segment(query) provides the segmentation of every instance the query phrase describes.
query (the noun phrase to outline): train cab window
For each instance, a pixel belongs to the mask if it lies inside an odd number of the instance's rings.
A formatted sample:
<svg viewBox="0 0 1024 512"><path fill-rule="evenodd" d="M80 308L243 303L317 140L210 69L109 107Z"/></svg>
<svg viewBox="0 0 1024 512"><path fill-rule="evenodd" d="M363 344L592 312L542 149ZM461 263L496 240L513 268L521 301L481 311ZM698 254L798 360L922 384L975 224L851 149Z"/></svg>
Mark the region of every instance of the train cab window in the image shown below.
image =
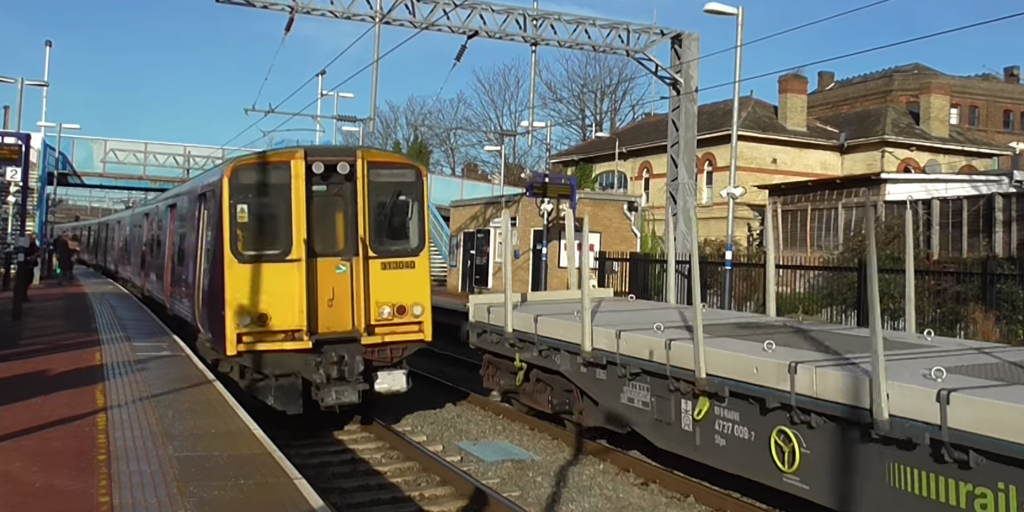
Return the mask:
<svg viewBox="0 0 1024 512"><path fill-rule="evenodd" d="M292 225L291 172L290 163L259 163L235 168L229 179L229 193L231 214L232 252L240 262L247 263L262 261L284 261L292 250Z"/></svg>
<svg viewBox="0 0 1024 512"><path fill-rule="evenodd" d="M425 246L424 193L423 176L417 168L391 165L371 166L368 173L368 209L369 217L370 247L377 255L387 257L406 257L413 256L421 252Z"/></svg>
<svg viewBox="0 0 1024 512"><path fill-rule="evenodd" d="M353 256L357 253L356 200L354 173L343 175L336 173L329 173L310 177L309 227L311 238L311 247L316 256Z"/></svg>

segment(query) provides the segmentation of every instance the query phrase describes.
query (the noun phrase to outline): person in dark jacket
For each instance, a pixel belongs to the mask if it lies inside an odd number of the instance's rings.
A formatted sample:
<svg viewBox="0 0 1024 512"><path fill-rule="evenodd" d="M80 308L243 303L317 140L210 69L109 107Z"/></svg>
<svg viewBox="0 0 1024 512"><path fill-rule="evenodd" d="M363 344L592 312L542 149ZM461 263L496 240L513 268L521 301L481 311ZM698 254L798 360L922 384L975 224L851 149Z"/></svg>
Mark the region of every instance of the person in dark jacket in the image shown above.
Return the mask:
<svg viewBox="0 0 1024 512"><path fill-rule="evenodd" d="M34 270L39 258L40 249L37 244L35 235L30 235L29 240L29 244L24 253L25 258L23 262L19 262L16 276L15 293L19 295L22 302L30 302L28 295L28 290L32 283L34 276Z"/></svg>
<svg viewBox="0 0 1024 512"><path fill-rule="evenodd" d="M53 251L57 261L57 269L58 285L62 286L68 281L69 275L68 267L71 265L71 253L66 235L57 235L53 242Z"/></svg>

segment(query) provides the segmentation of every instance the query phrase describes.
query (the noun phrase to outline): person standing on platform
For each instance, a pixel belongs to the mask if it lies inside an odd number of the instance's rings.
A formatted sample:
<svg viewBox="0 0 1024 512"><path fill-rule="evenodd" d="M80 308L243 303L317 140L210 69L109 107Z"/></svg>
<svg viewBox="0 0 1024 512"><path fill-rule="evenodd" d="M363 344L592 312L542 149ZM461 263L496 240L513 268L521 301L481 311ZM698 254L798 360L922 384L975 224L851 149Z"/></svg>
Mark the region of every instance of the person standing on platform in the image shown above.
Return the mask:
<svg viewBox="0 0 1024 512"><path fill-rule="evenodd" d="M67 276L67 283L74 279L74 268L76 259L77 259L80 248L80 241L77 234L72 234L68 242L69 256L68 264L66 268Z"/></svg>
<svg viewBox="0 0 1024 512"><path fill-rule="evenodd" d="M71 259L71 253L68 240L65 235L61 234L54 239L52 246L53 253L57 261L57 277L58 285L63 286L68 280L68 269Z"/></svg>
<svg viewBox="0 0 1024 512"><path fill-rule="evenodd" d="M15 294L20 294L20 298L22 302L30 302L28 295L28 290L32 283L34 276L34 270L39 257L40 250L36 242L36 236L32 233L29 237L29 244L24 253L24 261L19 262L16 278L15 289Z"/></svg>

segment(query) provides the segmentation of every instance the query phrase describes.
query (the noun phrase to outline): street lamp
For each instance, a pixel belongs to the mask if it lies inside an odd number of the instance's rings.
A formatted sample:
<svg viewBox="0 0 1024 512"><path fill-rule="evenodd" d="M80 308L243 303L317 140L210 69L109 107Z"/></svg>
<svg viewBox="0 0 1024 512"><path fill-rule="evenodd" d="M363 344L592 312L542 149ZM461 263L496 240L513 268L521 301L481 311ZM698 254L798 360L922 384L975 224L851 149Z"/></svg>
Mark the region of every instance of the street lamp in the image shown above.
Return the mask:
<svg viewBox="0 0 1024 512"><path fill-rule="evenodd" d="M322 81L321 83L320 99L321 98L329 96L333 98L334 107L333 128L333 144L337 145L339 107L338 107L339 99L353 99L356 97L353 93L329 91L322 90ZM319 125L320 120L318 117L317 121Z"/></svg>
<svg viewBox="0 0 1024 512"><path fill-rule="evenodd" d="M341 126L340 130L346 132L359 132L359 145L362 146L363 144L363 133L364 133L362 124L359 126Z"/></svg>
<svg viewBox="0 0 1024 512"><path fill-rule="evenodd" d="M483 149L488 152L498 152L501 160L499 180L500 180L499 187L499 195L503 197L504 195L505 177L505 146L503 142L501 145L486 145Z"/></svg>
<svg viewBox="0 0 1024 512"><path fill-rule="evenodd" d="M597 132L593 135L598 138L615 138L615 172L616 170L615 179L615 184L618 185L619 158L619 151L620 141L618 137L607 132Z"/></svg>
<svg viewBox="0 0 1024 512"><path fill-rule="evenodd" d="M723 309L732 309L733 297L733 248L735 205L736 200L744 194L743 189L737 187L738 134L743 35L744 13L743 7L734 7L716 2L709 2L703 7L703 12L710 15L735 17L737 22L733 91L730 156L729 187L722 193L728 198L727 231L727 244L725 256L723 295Z"/></svg>
<svg viewBox="0 0 1024 512"><path fill-rule="evenodd" d="M532 124L528 121L520 121L520 127L528 129L528 131L532 133L534 129L546 128L547 134L546 147L547 157L546 174L548 174L550 169L550 163L552 147L552 125L550 122L538 121L534 121Z"/></svg>

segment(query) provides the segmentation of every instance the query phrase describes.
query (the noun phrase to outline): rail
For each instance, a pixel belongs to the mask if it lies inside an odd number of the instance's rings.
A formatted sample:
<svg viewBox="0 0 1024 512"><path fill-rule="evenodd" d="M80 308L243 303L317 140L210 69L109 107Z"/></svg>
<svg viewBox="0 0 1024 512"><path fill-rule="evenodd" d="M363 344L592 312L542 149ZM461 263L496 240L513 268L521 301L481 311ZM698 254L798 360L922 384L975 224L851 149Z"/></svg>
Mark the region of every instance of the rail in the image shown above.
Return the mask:
<svg viewBox="0 0 1024 512"><path fill-rule="evenodd" d="M315 490L335 509L353 512L418 512L424 510L440 512L526 512L522 508L483 482L476 479L439 454L441 445L426 444L426 436L414 433L407 434L378 420L364 425L352 423L339 430L328 428L311 432L293 428L271 431L271 436L280 446L285 455L307 479Z"/></svg>
<svg viewBox="0 0 1024 512"><path fill-rule="evenodd" d="M431 240L444 261L446 265L450 265L450 228L433 203L428 202L429 210L429 228Z"/></svg>
<svg viewBox="0 0 1024 512"><path fill-rule="evenodd" d="M526 413L518 411L473 390L476 386L467 386L454 382L447 376L440 376L432 370L441 367L448 368L453 373L458 373L457 367L478 368L481 363L474 357L455 353L433 347L416 355L444 358L444 364L432 365L429 371L419 364L411 368L414 373L465 393L467 402L498 416L527 426L565 444L569 447L577 447L585 454L606 462L649 482L656 483L668 491L691 497L697 502L714 510L726 512L765 512L767 507L706 483L645 461L616 448L587 439L578 445L577 433Z"/></svg>

